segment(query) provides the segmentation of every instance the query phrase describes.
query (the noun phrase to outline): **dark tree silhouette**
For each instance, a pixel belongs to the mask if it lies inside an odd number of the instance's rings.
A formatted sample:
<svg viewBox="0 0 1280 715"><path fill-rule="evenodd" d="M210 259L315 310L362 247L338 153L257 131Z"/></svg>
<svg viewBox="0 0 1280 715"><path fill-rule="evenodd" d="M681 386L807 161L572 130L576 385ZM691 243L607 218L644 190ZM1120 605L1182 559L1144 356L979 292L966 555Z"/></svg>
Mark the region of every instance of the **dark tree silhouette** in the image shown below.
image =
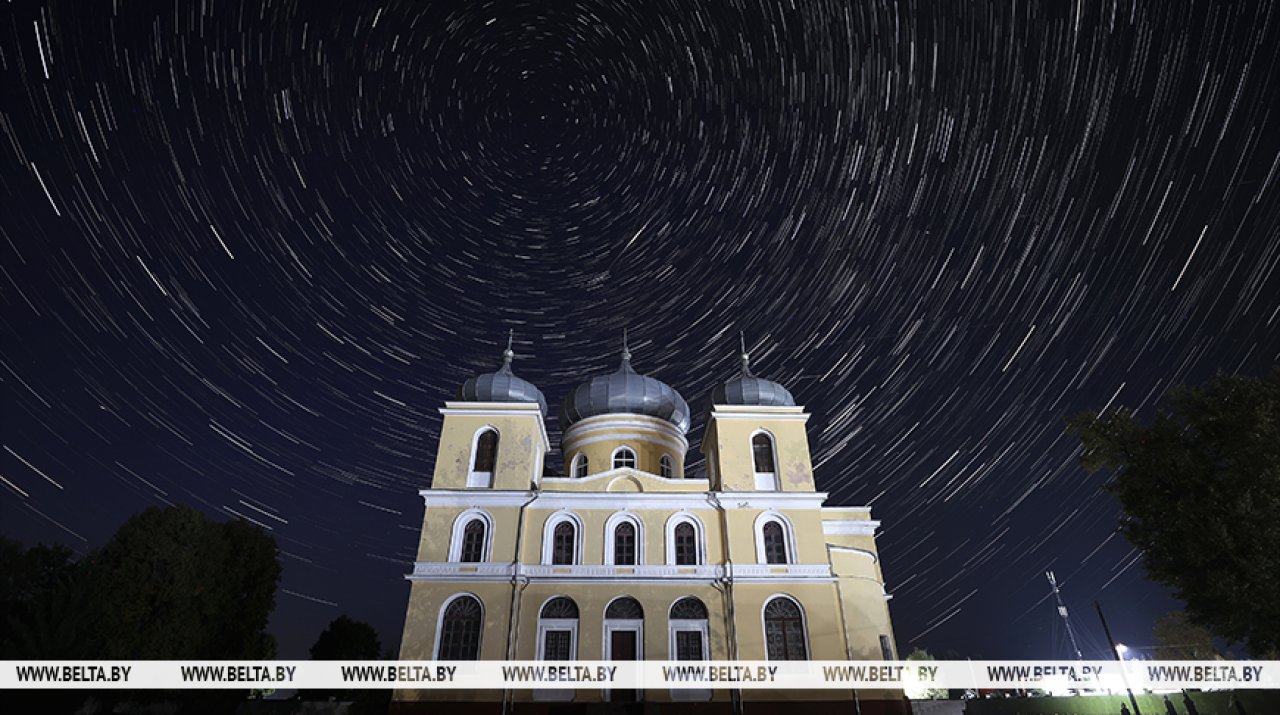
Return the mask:
<svg viewBox="0 0 1280 715"><path fill-rule="evenodd" d="M1130 410L1119 408L1098 414L1087 412L1068 418L1068 430L1078 435L1084 447L1080 462L1090 472L1110 468L1115 476L1101 487L1116 496L1123 508L1119 531L1142 552L1146 571L1153 580L1170 586L1186 605L1187 620L1233 643L1243 643L1252 657L1266 657L1280 646L1280 496L1280 369L1278 365L1265 380L1220 375L1204 386L1172 388L1150 427L1142 425Z"/></svg>

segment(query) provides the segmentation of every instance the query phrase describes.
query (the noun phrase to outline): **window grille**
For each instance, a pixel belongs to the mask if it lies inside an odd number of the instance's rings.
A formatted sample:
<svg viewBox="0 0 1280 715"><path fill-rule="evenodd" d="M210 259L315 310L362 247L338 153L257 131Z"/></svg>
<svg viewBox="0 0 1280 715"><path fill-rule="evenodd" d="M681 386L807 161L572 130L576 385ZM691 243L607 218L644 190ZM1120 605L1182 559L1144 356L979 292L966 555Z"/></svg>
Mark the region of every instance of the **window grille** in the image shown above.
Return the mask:
<svg viewBox="0 0 1280 715"><path fill-rule="evenodd" d="M461 562L475 563L482 561L485 532L485 523L480 519L473 519L464 526Z"/></svg>
<svg viewBox="0 0 1280 715"><path fill-rule="evenodd" d="M643 619L644 616L642 607L635 599L628 597L623 597L612 602L607 608L605 616L606 619L617 619L636 620Z"/></svg>
<svg viewBox="0 0 1280 715"><path fill-rule="evenodd" d="M573 524L567 521L563 521L555 526L553 540L553 565L570 565L574 563L575 551L575 530Z"/></svg>
<svg viewBox="0 0 1280 715"><path fill-rule="evenodd" d="M687 522L681 522L674 530L676 565L697 565L696 535L693 526Z"/></svg>
<svg viewBox="0 0 1280 715"><path fill-rule="evenodd" d="M478 660L482 608L478 600L469 596L463 596L452 601L444 613L439 649L438 660Z"/></svg>
<svg viewBox="0 0 1280 715"><path fill-rule="evenodd" d="M762 528L766 563L773 564L787 564L786 546L784 532L780 524L775 521L769 521Z"/></svg>
<svg viewBox="0 0 1280 715"><path fill-rule="evenodd" d="M775 468L772 441L768 435L761 433L755 435L752 439L752 448L755 472L760 473L770 473L775 472Z"/></svg>
<svg viewBox="0 0 1280 715"><path fill-rule="evenodd" d="M613 460L613 469L626 467L631 468L636 468L636 457L634 452L630 449L625 447L618 450L615 454Z"/></svg>
<svg viewBox="0 0 1280 715"><path fill-rule="evenodd" d="M578 608L573 600L567 597L556 597L545 604L542 609L540 617L544 619L575 619L579 618L579 612Z"/></svg>
<svg viewBox="0 0 1280 715"><path fill-rule="evenodd" d="M687 597L679 600L672 607L669 615L669 619L699 620L704 620L708 619L708 612L705 606L699 599L692 597Z"/></svg>
<svg viewBox="0 0 1280 715"><path fill-rule="evenodd" d="M764 614L768 660L806 660L807 658L801 614L797 606L786 598L775 598L766 605Z"/></svg>
<svg viewBox="0 0 1280 715"><path fill-rule="evenodd" d="M494 468L498 438L497 432L493 430L487 430L478 438L475 455L473 471L478 472L493 472Z"/></svg>
<svg viewBox="0 0 1280 715"><path fill-rule="evenodd" d="M614 565L634 565L636 561L636 545L635 541L636 533L634 525L629 522L622 522L615 527L614 540Z"/></svg>

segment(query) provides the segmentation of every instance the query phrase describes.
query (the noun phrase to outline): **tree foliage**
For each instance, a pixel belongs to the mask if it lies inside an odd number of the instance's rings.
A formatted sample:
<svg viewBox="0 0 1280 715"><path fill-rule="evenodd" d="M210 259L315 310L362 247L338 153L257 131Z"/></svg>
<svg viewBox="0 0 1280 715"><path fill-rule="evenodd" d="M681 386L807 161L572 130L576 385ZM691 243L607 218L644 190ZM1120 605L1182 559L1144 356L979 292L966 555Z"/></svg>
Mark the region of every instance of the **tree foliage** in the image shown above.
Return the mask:
<svg viewBox="0 0 1280 715"><path fill-rule="evenodd" d="M395 659L390 654L382 653L382 647L376 631L370 624L352 619L344 614L333 620L309 650L312 660L377 660L380 656L384 659ZM391 691L386 689L349 689L309 690L299 694L302 698L308 700L352 702L349 712L355 715L362 713L385 712L391 696Z"/></svg>
<svg viewBox="0 0 1280 715"><path fill-rule="evenodd" d="M1217 660L1222 659L1215 646L1213 636L1206 628L1188 622L1185 612L1174 611L1155 619L1153 630L1154 658L1158 660Z"/></svg>
<svg viewBox="0 0 1280 715"><path fill-rule="evenodd" d="M333 620L309 650L312 660L377 660L381 651L381 644L375 629L370 624L360 621L356 621L344 614Z"/></svg>
<svg viewBox="0 0 1280 715"><path fill-rule="evenodd" d="M7 538L0 541L0 660L255 660L276 658L275 639L265 632L281 571L275 540L244 520L219 524L185 505L162 508L152 507L130 518L103 548L76 559L67 547L40 545L24 550L20 543ZM244 693L227 690L182 693L106 691L93 694L107 711L122 699L171 701L181 705L183 712L232 711ZM19 693L48 712L73 711L91 692L80 690L58 694L32 690Z"/></svg>
<svg viewBox="0 0 1280 715"><path fill-rule="evenodd" d="M915 700L934 699L947 699L949 690L940 688L929 688L918 685L905 687L904 691L909 699ZM907 661L932 661L936 659L926 650L916 647L906 658Z"/></svg>
<svg viewBox="0 0 1280 715"><path fill-rule="evenodd" d="M1280 496L1280 369L1278 365L1265 380L1220 375L1204 386L1173 388L1150 426L1143 426L1130 410L1119 408L1098 414L1087 412L1068 418L1068 430L1078 435L1084 448L1079 462L1090 472L1111 469L1115 476L1102 487L1118 498L1123 510L1119 530L1143 555L1145 569L1152 579L1173 588L1177 597L1185 602L1187 622L1203 626L1230 643L1244 643L1249 654L1260 658L1280 646Z"/></svg>
<svg viewBox="0 0 1280 715"><path fill-rule="evenodd" d="M274 655L274 639L265 632L282 569L274 539L244 520L218 524L184 504L162 509L152 507L128 519L102 551L96 564L105 571L100 583L100 597L111 606L101 623L103 658L114 659L208 660L255 660Z"/></svg>

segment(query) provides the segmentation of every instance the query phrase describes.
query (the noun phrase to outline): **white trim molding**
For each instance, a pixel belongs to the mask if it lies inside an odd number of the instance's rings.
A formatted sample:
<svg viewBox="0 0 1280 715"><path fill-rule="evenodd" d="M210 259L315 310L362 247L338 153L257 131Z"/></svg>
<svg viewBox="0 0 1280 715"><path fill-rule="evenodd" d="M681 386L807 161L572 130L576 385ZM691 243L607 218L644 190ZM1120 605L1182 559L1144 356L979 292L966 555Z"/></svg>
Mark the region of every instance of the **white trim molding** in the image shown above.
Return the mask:
<svg viewBox="0 0 1280 715"><path fill-rule="evenodd" d="M806 422L810 415L804 412L804 406L773 406L751 405L723 405L715 404L709 418L717 420L786 421Z"/></svg>
<svg viewBox="0 0 1280 715"><path fill-rule="evenodd" d="M827 551L830 551L857 554L871 559L873 563L878 562L878 555L871 551L855 547L826 543Z"/></svg>
<svg viewBox="0 0 1280 715"><path fill-rule="evenodd" d="M876 520L865 519L865 520L842 519L838 520L822 520L823 535L867 535L874 536L876 528L880 527L880 522Z"/></svg>
<svg viewBox="0 0 1280 715"><path fill-rule="evenodd" d="M491 561L494 524L493 518L487 511L477 508L470 508L461 513L454 519L447 559L448 561L461 563L462 552L466 525L476 518L480 519L484 526L484 536L480 563Z"/></svg>
<svg viewBox="0 0 1280 715"><path fill-rule="evenodd" d="M514 417L531 416L535 418L538 426L541 443L544 453L550 450L550 442L543 413L538 403L511 402L480 402L446 401L445 407L438 410L441 415L447 417L451 415L461 416L502 417L510 418Z"/></svg>
<svg viewBox="0 0 1280 715"><path fill-rule="evenodd" d="M582 518L575 512L564 509L555 512L546 518L543 528L543 536L541 553L542 559L542 565L564 568L568 565L553 565L554 547L554 531L557 525L563 522L568 522L575 528L573 565L579 565L583 563L583 543L585 539L585 530Z"/></svg>
<svg viewBox="0 0 1280 715"><path fill-rule="evenodd" d="M598 441L637 439L662 444L684 455L688 449L688 440L680 428L664 419L643 415L624 413L591 416L573 424L564 433L561 443L562 452L567 454L586 444ZM614 430L627 430L626 434L620 433L609 434Z"/></svg>
<svg viewBox="0 0 1280 715"><path fill-rule="evenodd" d="M789 518L781 512L772 509L768 509L757 516L753 524L753 529L756 548L757 564L775 566L781 564L768 564L765 549L763 529L764 525L771 521L777 521L782 528L786 555L786 564L798 564L799 560L794 528Z"/></svg>

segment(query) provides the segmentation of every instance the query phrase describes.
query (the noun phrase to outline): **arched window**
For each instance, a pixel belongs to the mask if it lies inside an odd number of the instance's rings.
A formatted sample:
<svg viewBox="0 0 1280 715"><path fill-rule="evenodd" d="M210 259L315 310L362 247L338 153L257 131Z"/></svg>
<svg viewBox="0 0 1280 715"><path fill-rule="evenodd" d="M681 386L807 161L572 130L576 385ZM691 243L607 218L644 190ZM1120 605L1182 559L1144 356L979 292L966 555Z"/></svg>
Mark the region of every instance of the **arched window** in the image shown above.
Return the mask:
<svg viewBox="0 0 1280 715"><path fill-rule="evenodd" d="M586 454L579 452L574 458L572 465L572 471L571 473L574 478L585 478L588 473L588 458Z"/></svg>
<svg viewBox="0 0 1280 715"><path fill-rule="evenodd" d="M776 521L769 521L762 527L765 561L769 564L787 564L787 552L784 532L782 526Z"/></svg>
<svg viewBox="0 0 1280 715"><path fill-rule="evenodd" d="M709 625L707 607L696 597L689 596L677 600L671 607L669 613L669 656L670 660L691 661L701 661L709 659ZM676 701L705 701L711 699L711 691L707 689L672 689L669 696Z"/></svg>
<svg viewBox="0 0 1280 715"><path fill-rule="evenodd" d="M552 565L570 565L574 564L575 548L575 527L570 521L562 521L554 528L554 535Z"/></svg>
<svg viewBox="0 0 1280 715"><path fill-rule="evenodd" d="M799 558L794 527L785 513L770 509L760 513L754 521L753 529L755 534L756 562L760 564L799 564Z"/></svg>
<svg viewBox="0 0 1280 715"><path fill-rule="evenodd" d="M467 487L488 487L492 486L493 473L495 469L496 455L498 444L498 432L491 427L486 427L477 434L473 448L471 464L467 479Z"/></svg>
<svg viewBox="0 0 1280 715"><path fill-rule="evenodd" d="M675 547L675 559L676 565L697 565L696 533L693 526L688 522L682 522L676 526L674 531Z"/></svg>
<svg viewBox="0 0 1280 715"><path fill-rule="evenodd" d="M772 491L778 489L776 462L774 444L770 435L764 432L758 432L751 439L752 456L755 475L755 488L759 491Z"/></svg>
<svg viewBox="0 0 1280 715"><path fill-rule="evenodd" d="M541 650L537 658L544 660L572 660L576 658L576 635L579 612L575 602L567 597L560 596L552 599L545 604L540 612Z"/></svg>
<svg viewBox="0 0 1280 715"><path fill-rule="evenodd" d="M583 545L584 525L580 516L570 510L560 510L547 517L543 523L541 551L541 565L577 565L583 563Z"/></svg>
<svg viewBox="0 0 1280 715"><path fill-rule="evenodd" d="M643 608L640 603L633 598L629 597L622 597L615 600L608 605L605 616L606 619L621 620L640 620L644 618Z"/></svg>
<svg viewBox="0 0 1280 715"><path fill-rule="evenodd" d="M483 561L483 550L485 538L485 524L481 519L477 518L468 522L464 529L460 561L467 563L476 563Z"/></svg>
<svg viewBox="0 0 1280 715"><path fill-rule="evenodd" d="M482 619L482 607L477 599L468 595L463 595L451 601L446 607L442 615L436 660L478 660Z"/></svg>
<svg viewBox="0 0 1280 715"><path fill-rule="evenodd" d="M660 464L660 476L669 479L674 478L675 474L675 468L674 461L670 455L665 454L661 457Z"/></svg>
<svg viewBox="0 0 1280 715"><path fill-rule="evenodd" d="M577 660L577 645L579 611L575 602L570 598L563 596L557 596L546 602L539 613L538 628L537 655L538 660L567 661ZM575 689L534 689L533 696L534 701L565 701L574 699Z"/></svg>
<svg viewBox="0 0 1280 715"><path fill-rule="evenodd" d="M700 519L695 513L685 510L681 510L670 515L666 521L664 529L665 541L665 564L694 566L707 564L706 543L706 531Z"/></svg>
<svg viewBox="0 0 1280 715"><path fill-rule="evenodd" d="M680 599L673 604L669 613L669 621L672 633L672 660L705 660L708 618L708 612L704 604L697 598L691 596Z"/></svg>
<svg viewBox="0 0 1280 715"><path fill-rule="evenodd" d="M785 597L775 597L766 604L764 610L764 619L768 660L808 660L802 613L796 603Z"/></svg>
<svg viewBox="0 0 1280 715"><path fill-rule="evenodd" d="M470 508L457 515L453 521L447 559L450 563L465 562L469 563L486 562L491 560L493 533L493 517L479 508Z"/></svg>
<svg viewBox="0 0 1280 715"><path fill-rule="evenodd" d="M613 469L626 467L631 468L636 468L636 455L629 447L623 447L614 452L613 459Z"/></svg>
<svg viewBox="0 0 1280 715"><path fill-rule="evenodd" d="M614 530L614 565L636 565L636 531L634 525L627 520L618 524Z"/></svg>

